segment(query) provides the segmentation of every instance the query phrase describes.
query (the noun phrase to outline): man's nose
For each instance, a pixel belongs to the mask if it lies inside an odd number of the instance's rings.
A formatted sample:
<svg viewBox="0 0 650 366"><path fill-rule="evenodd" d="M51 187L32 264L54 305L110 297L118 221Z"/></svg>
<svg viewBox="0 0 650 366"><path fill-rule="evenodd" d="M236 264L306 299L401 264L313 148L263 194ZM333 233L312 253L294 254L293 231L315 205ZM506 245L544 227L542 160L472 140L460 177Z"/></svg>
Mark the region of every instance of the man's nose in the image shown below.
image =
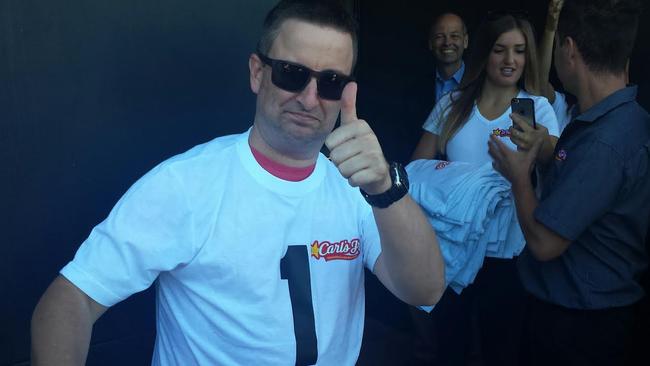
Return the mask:
<svg viewBox="0 0 650 366"><path fill-rule="evenodd" d="M301 104L305 110L310 110L316 107L319 103L319 98L317 88L317 80L312 76L306 87L300 92L296 98L297 101L301 103Z"/></svg>

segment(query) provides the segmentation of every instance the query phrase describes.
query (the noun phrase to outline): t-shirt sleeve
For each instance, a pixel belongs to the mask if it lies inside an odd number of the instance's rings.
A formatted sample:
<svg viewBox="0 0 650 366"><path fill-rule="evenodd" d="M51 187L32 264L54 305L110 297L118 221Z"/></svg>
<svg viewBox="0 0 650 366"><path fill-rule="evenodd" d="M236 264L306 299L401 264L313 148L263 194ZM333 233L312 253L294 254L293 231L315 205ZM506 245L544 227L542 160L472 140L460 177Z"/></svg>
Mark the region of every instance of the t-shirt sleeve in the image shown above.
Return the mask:
<svg viewBox="0 0 650 366"><path fill-rule="evenodd" d="M569 112L569 107L567 103L565 95L555 90L555 100L552 106L558 121L559 131L561 133L570 121L571 116Z"/></svg>
<svg viewBox="0 0 650 366"><path fill-rule="evenodd" d="M427 131L435 135L440 135L442 129L442 125L448 114L451 101L451 97L452 93L447 93L438 101L424 123L422 128Z"/></svg>
<svg viewBox="0 0 650 366"><path fill-rule="evenodd" d="M553 108L546 98L542 97L534 98L535 115L535 119L537 123L542 125L546 127L548 131L551 136L559 137L560 131L557 117Z"/></svg>
<svg viewBox="0 0 650 366"><path fill-rule="evenodd" d="M557 234L572 241L576 240L585 229L605 213L612 205L623 183L624 169L624 164L621 157L607 145L596 140L581 149L566 152L566 159L562 161L555 161L554 164L563 164L554 179L553 184L544 195L534 213L536 219Z"/></svg>
<svg viewBox="0 0 650 366"><path fill-rule="evenodd" d="M60 273L91 298L104 306L111 306L133 294L149 287L161 271L167 271L190 261L195 253L192 226L192 216L179 182L171 169L159 166L147 174L132 186L118 202L105 220L94 228L88 237L78 250L73 260L64 267Z"/></svg>

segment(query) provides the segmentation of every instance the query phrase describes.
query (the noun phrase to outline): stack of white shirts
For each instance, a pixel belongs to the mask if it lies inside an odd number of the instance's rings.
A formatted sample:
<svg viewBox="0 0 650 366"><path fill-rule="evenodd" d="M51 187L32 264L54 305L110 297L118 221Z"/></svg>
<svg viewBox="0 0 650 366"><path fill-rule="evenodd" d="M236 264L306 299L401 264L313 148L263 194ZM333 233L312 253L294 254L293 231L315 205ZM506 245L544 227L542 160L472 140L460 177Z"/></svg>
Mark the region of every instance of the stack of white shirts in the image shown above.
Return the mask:
<svg viewBox="0 0 650 366"><path fill-rule="evenodd" d="M493 169L490 162L481 165L462 162L450 162L435 160L416 160L406 167L409 176L411 196L423 209L437 236L445 265L446 284L458 293L473 282L482 265L485 256L500 258L511 258L519 254L524 247L525 241L518 222L509 182Z"/></svg>

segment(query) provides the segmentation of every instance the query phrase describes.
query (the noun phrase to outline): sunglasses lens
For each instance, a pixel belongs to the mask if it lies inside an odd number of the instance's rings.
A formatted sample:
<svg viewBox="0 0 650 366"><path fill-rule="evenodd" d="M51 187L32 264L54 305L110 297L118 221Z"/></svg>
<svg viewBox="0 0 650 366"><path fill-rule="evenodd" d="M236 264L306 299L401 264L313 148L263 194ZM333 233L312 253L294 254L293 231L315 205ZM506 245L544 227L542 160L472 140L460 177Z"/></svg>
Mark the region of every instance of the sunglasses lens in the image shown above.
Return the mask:
<svg viewBox="0 0 650 366"><path fill-rule="evenodd" d="M321 98L331 100L339 100L345 86L351 79L347 76L338 73L334 71L329 71L315 72L304 66L286 61L271 59L261 54L260 55L264 63L272 66L272 74L271 79L274 85L286 91L293 92L300 92L306 87L313 75L317 77L317 86L318 94Z"/></svg>
<svg viewBox="0 0 650 366"><path fill-rule="evenodd" d="M278 87L287 91L294 92L302 90L308 83L310 76L309 71L300 66L285 62L280 61L273 64L272 77L272 82Z"/></svg>
<svg viewBox="0 0 650 366"><path fill-rule="evenodd" d="M349 79L348 77L340 75L335 72L327 71L322 72L318 81L318 93L322 98L332 100L340 100L342 92Z"/></svg>

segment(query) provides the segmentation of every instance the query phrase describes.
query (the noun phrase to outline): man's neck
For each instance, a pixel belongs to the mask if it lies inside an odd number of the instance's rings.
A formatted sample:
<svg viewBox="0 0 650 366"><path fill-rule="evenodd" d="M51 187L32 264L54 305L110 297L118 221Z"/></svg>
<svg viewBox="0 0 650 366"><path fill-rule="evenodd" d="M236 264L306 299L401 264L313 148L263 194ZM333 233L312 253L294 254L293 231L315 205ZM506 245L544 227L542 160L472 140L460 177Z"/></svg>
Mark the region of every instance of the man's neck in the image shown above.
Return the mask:
<svg viewBox="0 0 650 366"><path fill-rule="evenodd" d="M451 64L437 64L437 70L443 80L447 80L451 78L460 68L463 61L459 61L459 62Z"/></svg>
<svg viewBox="0 0 650 366"><path fill-rule="evenodd" d="M578 100L579 109L580 113L583 113L609 96L617 91L626 87L625 74L620 75L608 73L596 73L588 71L585 71L580 79L576 96Z"/></svg>
<svg viewBox="0 0 650 366"><path fill-rule="evenodd" d="M275 149L268 143L266 141L261 134L257 126L253 126L248 140L250 146L269 159L277 163L290 167L302 168L314 165L318 156L318 151L314 154L307 155L307 154L302 155L295 152L287 151L283 151L279 149Z"/></svg>

